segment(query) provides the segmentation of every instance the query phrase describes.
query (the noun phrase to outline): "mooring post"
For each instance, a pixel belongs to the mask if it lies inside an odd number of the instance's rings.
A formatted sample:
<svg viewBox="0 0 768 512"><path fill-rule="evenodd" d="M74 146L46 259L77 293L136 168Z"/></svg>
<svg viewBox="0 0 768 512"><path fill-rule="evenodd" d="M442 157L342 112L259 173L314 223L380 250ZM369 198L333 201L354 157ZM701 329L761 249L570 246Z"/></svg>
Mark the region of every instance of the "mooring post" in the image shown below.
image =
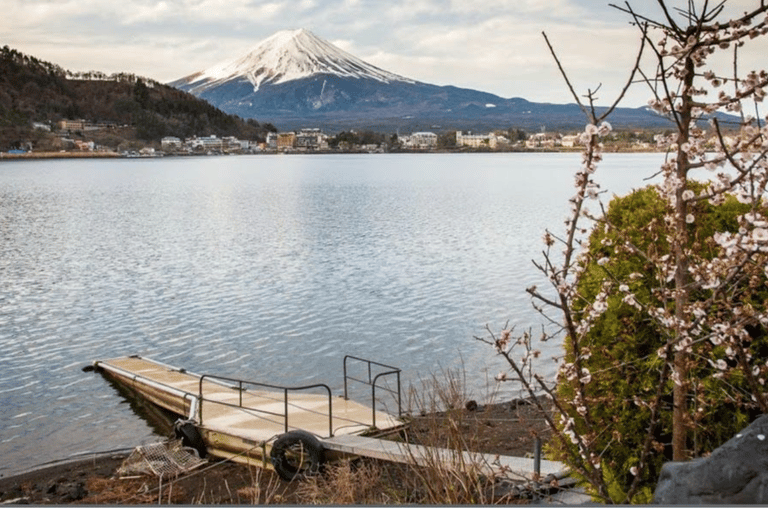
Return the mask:
<svg viewBox="0 0 768 512"><path fill-rule="evenodd" d="M534 478L538 479L540 475L541 459L541 439L536 435L534 442Z"/></svg>

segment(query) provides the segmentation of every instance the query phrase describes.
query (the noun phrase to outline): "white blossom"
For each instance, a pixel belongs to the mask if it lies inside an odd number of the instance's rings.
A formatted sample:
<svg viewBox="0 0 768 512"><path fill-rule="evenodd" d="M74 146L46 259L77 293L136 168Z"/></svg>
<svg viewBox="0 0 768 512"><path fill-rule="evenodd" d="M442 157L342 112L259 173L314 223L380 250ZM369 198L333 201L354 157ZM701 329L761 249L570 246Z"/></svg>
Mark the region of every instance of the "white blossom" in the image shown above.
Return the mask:
<svg viewBox="0 0 768 512"><path fill-rule="evenodd" d="M768 229L763 228L759 227L753 230L752 235L752 239L759 243L763 243L768 242Z"/></svg>

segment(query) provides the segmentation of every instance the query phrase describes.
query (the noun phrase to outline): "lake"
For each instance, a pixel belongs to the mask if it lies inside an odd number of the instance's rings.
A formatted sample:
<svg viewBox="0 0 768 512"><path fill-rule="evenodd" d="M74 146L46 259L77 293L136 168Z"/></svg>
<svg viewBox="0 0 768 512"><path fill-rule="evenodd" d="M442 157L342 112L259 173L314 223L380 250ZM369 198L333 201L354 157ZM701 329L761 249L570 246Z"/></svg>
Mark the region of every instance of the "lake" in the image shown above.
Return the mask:
<svg viewBox="0 0 768 512"><path fill-rule="evenodd" d="M469 397L479 401L516 395L510 384L497 390L493 376L506 367L490 348L473 338L484 335L486 324L498 331L506 324L537 329L543 321L531 307L525 288L544 282L530 261L541 254L544 228L562 232L580 154L506 154L312 155L0 162L0 475L7 476L40 464L78 454L132 447L162 438L101 375L80 371L94 360L136 354L197 371L289 386L322 382L342 392L342 356L349 354L401 367L405 388L451 371L463 376ZM660 154L607 154L597 177L611 191L620 194L641 186L663 161ZM545 350L543 374L553 375L554 366L545 360L561 352L554 343Z"/></svg>

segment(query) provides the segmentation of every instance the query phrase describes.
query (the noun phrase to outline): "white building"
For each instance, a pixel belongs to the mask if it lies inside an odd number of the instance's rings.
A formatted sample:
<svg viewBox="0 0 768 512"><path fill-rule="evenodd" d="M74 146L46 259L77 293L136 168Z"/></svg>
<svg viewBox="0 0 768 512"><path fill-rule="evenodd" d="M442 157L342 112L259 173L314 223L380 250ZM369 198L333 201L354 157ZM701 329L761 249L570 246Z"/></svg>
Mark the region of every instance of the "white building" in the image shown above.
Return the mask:
<svg viewBox="0 0 768 512"><path fill-rule="evenodd" d="M540 132L529 136L525 143L526 148L541 148L545 147L550 148L556 146L557 139L553 136L544 132Z"/></svg>
<svg viewBox="0 0 768 512"><path fill-rule="evenodd" d="M245 148L243 146L243 142L242 142L234 136L222 137L222 149L226 152L239 152L243 150L243 149L247 149L247 143L245 143Z"/></svg>
<svg viewBox="0 0 768 512"><path fill-rule="evenodd" d="M407 148L418 149L428 149L437 147L437 135L431 132L415 132L409 136L399 137L399 140L402 145Z"/></svg>
<svg viewBox="0 0 768 512"><path fill-rule="evenodd" d="M187 145L191 147L193 150L214 151L222 151L224 148L224 141L218 138L214 135L211 136L194 138L187 141Z"/></svg>
<svg viewBox="0 0 768 512"><path fill-rule="evenodd" d="M165 150L174 150L182 148L182 142L180 138L174 137L164 137L161 141L161 147Z"/></svg>

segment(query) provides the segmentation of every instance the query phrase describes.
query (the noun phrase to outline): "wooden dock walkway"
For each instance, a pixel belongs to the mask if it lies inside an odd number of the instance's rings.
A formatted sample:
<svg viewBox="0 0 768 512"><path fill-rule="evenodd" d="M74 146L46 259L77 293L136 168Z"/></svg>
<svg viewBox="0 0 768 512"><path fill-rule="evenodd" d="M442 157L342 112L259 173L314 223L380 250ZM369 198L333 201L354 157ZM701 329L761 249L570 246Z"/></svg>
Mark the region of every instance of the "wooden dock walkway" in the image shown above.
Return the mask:
<svg viewBox="0 0 768 512"><path fill-rule="evenodd" d="M503 476L511 480L526 481L534 476L534 459L440 449L376 438L405 429L405 423L399 418L332 394L330 388L322 384L299 388L287 388L220 377L202 375L137 356L130 356L94 362L94 367L156 405L188 420L209 454L249 464L257 464L272 469L270 452L276 440L290 432L298 431L308 432L317 439L319 449L326 452L323 458L329 460L342 457L361 456L402 463L429 466L437 464L460 470L471 468L488 476ZM561 473L566 469L562 463L541 460L540 475ZM371 392L375 392L376 382L374 378ZM320 392L308 393L307 388ZM365 437L370 434L378 437Z"/></svg>
<svg viewBox="0 0 768 512"><path fill-rule="evenodd" d="M287 392L263 389L243 383L242 393L237 384L242 381L220 377L208 377L143 358L132 356L95 362L95 366L111 375L117 380L135 390L157 405L177 415L194 419L207 428L236 436L265 441L282 432L297 429L307 431L318 437L343 434L360 434L372 428L374 412L376 428L384 431L404 425L401 421L385 412L377 411L353 401L332 395L291 391ZM329 404L332 414L329 419Z"/></svg>
<svg viewBox="0 0 768 512"><path fill-rule="evenodd" d="M534 459L454 450L397 442L374 438L349 435L341 435L321 441L329 449L361 456L427 467L441 466L461 470L472 468L489 477L502 475L511 480L529 480L534 478ZM540 475L561 474L567 470L562 463L544 460L540 460Z"/></svg>

